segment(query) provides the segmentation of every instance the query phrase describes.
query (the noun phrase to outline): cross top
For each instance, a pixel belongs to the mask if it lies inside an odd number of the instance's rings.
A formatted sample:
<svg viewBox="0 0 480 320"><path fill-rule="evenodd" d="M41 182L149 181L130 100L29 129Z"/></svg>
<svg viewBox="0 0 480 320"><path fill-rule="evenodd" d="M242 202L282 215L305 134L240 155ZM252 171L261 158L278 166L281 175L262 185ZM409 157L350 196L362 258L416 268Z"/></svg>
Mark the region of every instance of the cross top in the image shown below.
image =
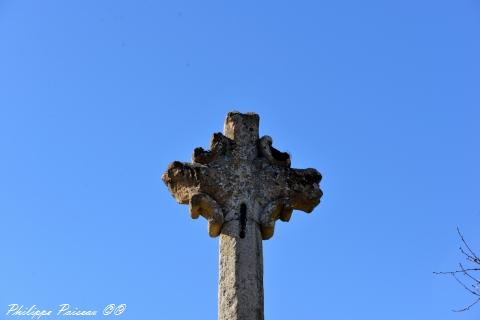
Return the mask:
<svg viewBox="0 0 480 320"><path fill-rule="evenodd" d="M316 169L291 169L290 154L276 150L272 145L272 137L266 136L259 138L259 115L252 113L229 112L225 120L224 133L214 133L209 150L198 148L193 151L192 163L172 162L162 177L175 199L182 204L189 204L191 217L195 219L201 215L208 220L209 235L215 237L219 235L224 227L224 232L230 235L239 237L256 223L260 228L262 239L266 240L272 237L276 220L289 221L294 209L311 212L320 201L322 193L319 187L321 176Z"/></svg>
<svg viewBox="0 0 480 320"><path fill-rule="evenodd" d="M272 238L276 220L289 221L294 209L311 212L320 201L322 193L319 187L321 176L316 169L291 169L290 154L279 151L272 146L272 138L268 136L259 137L259 115L252 113L229 112L225 120L224 133L214 133L209 150L198 148L194 150L191 163L177 162L171 163L162 178L177 201L182 204L189 204L191 217L195 219L201 215L208 220L208 231L210 236L215 237L220 236L220 246L218 308L218 320L263 320L263 263L262 240Z"/></svg>

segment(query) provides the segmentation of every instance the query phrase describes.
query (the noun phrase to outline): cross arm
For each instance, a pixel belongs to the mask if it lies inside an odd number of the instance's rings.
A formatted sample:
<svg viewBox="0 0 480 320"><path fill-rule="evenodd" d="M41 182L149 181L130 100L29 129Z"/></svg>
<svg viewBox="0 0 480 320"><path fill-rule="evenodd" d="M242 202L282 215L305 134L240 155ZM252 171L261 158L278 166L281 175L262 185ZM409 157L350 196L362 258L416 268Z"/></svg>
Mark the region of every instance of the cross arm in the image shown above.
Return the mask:
<svg viewBox="0 0 480 320"><path fill-rule="evenodd" d="M320 173L315 169L311 168L305 169L299 169L285 168L284 170L286 179L285 184L286 188L284 193L266 205L261 216L261 225L262 239L266 240L272 237L274 233L275 223L278 219L285 222L290 220L293 210L300 210L309 213L318 205L323 194L319 186L320 181L322 177Z"/></svg>
<svg viewBox="0 0 480 320"><path fill-rule="evenodd" d="M309 213L318 205L323 194L319 186L319 184L322 178L320 172L313 168L308 168L306 169L290 169L287 181L288 189L288 197L290 200L290 204L293 209L303 211Z"/></svg>
<svg viewBox="0 0 480 320"><path fill-rule="evenodd" d="M189 205L190 212L192 219L197 219L200 215L208 220L208 232L211 237L215 237L219 235L224 221L222 209L219 205L213 198L209 196L207 192L214 188L214 184L209 183L210 169L206 166L194 163L186 163L175 161L169 165L167 171L163 174L162 179L178 203Z"/></svg>

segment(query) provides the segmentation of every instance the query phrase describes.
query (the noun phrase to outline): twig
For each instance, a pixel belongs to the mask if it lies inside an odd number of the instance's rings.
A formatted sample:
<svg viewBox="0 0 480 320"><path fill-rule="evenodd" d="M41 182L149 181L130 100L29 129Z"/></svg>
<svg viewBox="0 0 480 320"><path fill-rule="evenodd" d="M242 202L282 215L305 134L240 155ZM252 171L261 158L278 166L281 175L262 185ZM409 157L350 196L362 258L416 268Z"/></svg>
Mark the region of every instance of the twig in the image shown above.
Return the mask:
<svg viewBox="0 0 480 320"><path fill-rule="evenodd" d="M478 277L473 274L476 272L480 272L480 258L476 254L470 247L464 237L459 228L457 226L457 232L460 238L463 245L459 247L461 254L465 256L468 262L475 265L470 267L465 268L463 264L459 262L459 270L450 271L446 272L434 272L434 274L439 275L449 275L453 277L463 288L475 297L474 302L464 308L451 311L457 312L461 312L469 310L478 303L480 302L480 281ZM469 281L465 282L459 278L459 274L463 276ZM466 249L465 251L464 246Z"/></svg>

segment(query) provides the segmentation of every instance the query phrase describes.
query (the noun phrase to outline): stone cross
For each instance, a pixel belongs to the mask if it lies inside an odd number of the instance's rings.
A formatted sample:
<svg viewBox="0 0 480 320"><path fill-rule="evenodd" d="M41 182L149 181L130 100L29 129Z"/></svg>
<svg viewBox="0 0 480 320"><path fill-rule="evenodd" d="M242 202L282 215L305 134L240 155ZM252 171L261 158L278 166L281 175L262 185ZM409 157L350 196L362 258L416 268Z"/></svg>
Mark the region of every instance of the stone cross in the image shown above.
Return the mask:
<svg viewBox="0 0 480 320"><path fill-rule="evenodd" d="M264 316L262 240L267 240L273 236L275 223L278 219L289 222L293 210L301 210L309 213L319 204L322 192L318 186L322 176L316 169L291 169L290 155L272 147L272 138L268 136L259 137L259 115L252 113L229 112L224 125L224 133L214 133L209 151L198 147L193 152L192 163L174 162L170 164L162 179L179 204L189 204L190 214L193 219L203 216L208 222L208 232L211 237L220 236L220 247L218 305L218 320L263 320Z"/></svg>

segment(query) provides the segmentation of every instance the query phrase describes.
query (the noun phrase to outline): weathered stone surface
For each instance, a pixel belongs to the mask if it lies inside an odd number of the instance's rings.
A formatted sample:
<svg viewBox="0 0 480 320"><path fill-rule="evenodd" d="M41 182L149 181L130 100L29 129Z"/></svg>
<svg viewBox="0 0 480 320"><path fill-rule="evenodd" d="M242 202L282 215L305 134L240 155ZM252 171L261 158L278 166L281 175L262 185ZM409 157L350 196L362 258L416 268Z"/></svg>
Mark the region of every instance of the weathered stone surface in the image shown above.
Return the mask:
<svg viewBox="0 0 480 320"><path fill-rule="evenodd" d="M201 215L208 220L208 233L213 237L220 235L219 320L254 320L263 319L263 274L262 241L273 237L276 220L289 221L293 210L312 211L319 202L322 195L319 185L321 174L316 169L290 169L291 162L289 154L278 151L272 145L272 137L266 136L258 139L259 115L251 113L230 112L227 116L224 127L224 133L214 133L209 151L198 147L193 151L192 163L172 162L162 177L175 199L182 204L189 204L191 217L195 219Z"/></svg>

